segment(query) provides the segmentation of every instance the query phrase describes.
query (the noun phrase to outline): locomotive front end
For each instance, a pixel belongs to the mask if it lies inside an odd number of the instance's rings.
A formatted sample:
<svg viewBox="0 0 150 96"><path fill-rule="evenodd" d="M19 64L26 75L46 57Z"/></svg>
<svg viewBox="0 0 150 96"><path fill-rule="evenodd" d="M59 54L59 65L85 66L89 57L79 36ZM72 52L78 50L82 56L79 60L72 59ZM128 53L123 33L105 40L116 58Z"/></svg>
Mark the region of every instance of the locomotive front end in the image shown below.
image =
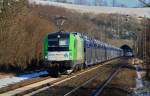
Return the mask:
<svg viewBox="0 0 150 96"><path fill-rule="evenodd" d="M69 70L72 66L73 56L73 46L72 48L73 40L72 41L73 37L70 33L69 33L55 32L57 33L54 33L48 34L46 38L45 37L44 46L44 57L45 65L48 69L49 70L56 70L61 73L65 71L65 70Z"/></svg>

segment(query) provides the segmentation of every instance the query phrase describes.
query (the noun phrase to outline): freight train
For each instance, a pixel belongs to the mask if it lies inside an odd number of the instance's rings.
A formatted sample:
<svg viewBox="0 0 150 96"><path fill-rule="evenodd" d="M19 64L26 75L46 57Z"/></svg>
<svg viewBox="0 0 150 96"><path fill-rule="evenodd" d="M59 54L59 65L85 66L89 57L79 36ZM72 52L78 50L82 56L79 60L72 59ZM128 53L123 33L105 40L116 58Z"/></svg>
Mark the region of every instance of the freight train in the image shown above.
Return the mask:
<svg viewBox="0 0 150 96"><path fill-rule="evenodd" d="M60 73L66 73L68 74L83 68L108 60L119 57L123 55L123 50L121 49L105 43L95 39L93 39L80 33L76 32L53 32L55 33L50 33L47 35L46 36L44 40L44 46L43 51L44 65L46 66L49 73L56 76Z"/></svg>

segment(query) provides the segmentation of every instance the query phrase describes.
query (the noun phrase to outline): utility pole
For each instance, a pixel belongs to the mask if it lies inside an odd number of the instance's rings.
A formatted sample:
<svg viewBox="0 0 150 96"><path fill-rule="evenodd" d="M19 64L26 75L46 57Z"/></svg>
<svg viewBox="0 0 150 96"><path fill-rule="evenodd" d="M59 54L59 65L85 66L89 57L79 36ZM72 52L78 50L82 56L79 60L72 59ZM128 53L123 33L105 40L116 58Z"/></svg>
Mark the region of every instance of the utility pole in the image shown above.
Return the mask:
<svg viewBox="0 0 150 96"><path fill-rule="evenodd" d="M104 18L104 33L105 35L104 40L107 44L107 28L106 30L107 25L107 21L106 20L108 19Z"/></svg>
<svg viewBox="0 0 150 96"><path fill-rule="evenodd" d="M112 22L113 18L113 15L111 18L110 25L111 23L110 29L112 34L114 33L113 30L114 32L113 25L113 20Z"/></svg>
<svg viewBox="0 0 150 96"><path fill-rule="evenodd" d="M119 38L120 27L119 29L120 25L120 17L119 19L120 14L118 14L117 19L118 23L117 21L118 25L117 23L117 38Z"/></svg>
<svg viewBox="0 0 150 96"><path fill-rule="evenodd" d="M143 36L144 34L143 39L144 39L143 42L143 60L146 65L146 70L147 68L146 73L146 78L150 78L149 75L149 65L148 56L147 51L148 53L147 46L147 29L148 21L146 17L144 15L144 32Z"/></svg>
<svg viewBox="0 0 150 96"><path fill-rule="evenodd" d="M146 17L144 15L144 27L143 40L143 60L146 61Z"/></svg>

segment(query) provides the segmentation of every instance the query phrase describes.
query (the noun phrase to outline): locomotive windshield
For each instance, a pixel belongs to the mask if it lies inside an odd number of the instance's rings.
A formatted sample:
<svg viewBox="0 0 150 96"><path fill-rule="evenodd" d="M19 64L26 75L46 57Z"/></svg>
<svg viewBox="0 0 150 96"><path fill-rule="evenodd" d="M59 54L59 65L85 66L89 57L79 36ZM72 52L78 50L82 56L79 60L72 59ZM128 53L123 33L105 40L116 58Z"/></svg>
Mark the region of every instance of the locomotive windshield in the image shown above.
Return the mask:
<svg viewBox="0 0 150 96"><path fill-rule="evenodd" d="M69 51L69 34L52 34L48 36L48 44L49 48L48 46L48 51Z"/></svg>
<svg viewBox="0 0 150 96"><path fill-rule="evenodd" d="M59 41L59 46L69 46L69 42L68 38L61 38Z"/></svg>

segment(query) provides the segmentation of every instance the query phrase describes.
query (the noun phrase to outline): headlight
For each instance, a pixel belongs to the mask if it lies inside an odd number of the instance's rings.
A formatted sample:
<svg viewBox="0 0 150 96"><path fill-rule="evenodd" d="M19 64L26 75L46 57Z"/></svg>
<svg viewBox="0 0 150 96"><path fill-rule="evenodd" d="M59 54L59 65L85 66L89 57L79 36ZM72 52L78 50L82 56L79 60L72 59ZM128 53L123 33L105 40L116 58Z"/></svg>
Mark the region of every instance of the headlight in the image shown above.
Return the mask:
<svg viewBox="0 0 150 96"><path fill-rule="evenodd" d="M48 57L49 56L45 56L46 60Z"/></svg>

